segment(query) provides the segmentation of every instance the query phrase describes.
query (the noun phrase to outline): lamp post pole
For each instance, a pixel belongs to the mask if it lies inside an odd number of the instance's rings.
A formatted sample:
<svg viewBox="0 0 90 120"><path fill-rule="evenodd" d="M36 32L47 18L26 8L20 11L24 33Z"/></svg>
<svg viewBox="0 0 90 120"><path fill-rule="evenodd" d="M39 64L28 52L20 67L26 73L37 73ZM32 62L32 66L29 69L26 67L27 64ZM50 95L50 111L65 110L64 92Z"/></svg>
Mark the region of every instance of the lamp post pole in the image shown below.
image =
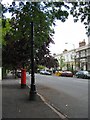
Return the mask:
<svg viewBox="0 0 90 120"><path fill-rule="evenodd" d="M75 53L74 58L75 70L76 72L76 53L75 44L72 44L74 49L74 55ZM64 43L67 44L68 44L68 42Z"/></svg>
<svg viewBox="0 0 90 120"><path fill-rule="evenodd" d="M75 69L75 73L76 71L76 53L75 44L73 44L74 50L74 57Z"/></svg>
<svg viewBox="0 0 90 120"><path fill-rule="evenodd" d="M34 70L34 46L33 33L34 29L33 28L33 22L31 22L31 79L30 92L29 96L30 100L35 100L36 96L36 88L35 83Z"/></svg>

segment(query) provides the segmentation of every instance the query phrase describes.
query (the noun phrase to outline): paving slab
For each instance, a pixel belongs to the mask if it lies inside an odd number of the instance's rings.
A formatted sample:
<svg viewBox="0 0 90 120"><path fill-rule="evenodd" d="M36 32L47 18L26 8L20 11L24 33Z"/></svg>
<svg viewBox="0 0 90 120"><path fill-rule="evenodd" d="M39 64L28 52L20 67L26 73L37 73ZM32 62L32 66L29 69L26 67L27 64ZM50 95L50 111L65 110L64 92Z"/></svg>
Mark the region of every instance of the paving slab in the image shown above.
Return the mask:
<svg viewBox="0 0 90 120"><path fill-rule="evenodd" d="M61 120L60 116L59 116L50 108L44 103L38 95L36 95L36 99L32 101L29 100L29 93L30 89L27 87L24 89L22 89L18 80L16 79L12 79L13 78L9 79L4 79L2 82L2 118L59 118L57 119Z"/></svg>

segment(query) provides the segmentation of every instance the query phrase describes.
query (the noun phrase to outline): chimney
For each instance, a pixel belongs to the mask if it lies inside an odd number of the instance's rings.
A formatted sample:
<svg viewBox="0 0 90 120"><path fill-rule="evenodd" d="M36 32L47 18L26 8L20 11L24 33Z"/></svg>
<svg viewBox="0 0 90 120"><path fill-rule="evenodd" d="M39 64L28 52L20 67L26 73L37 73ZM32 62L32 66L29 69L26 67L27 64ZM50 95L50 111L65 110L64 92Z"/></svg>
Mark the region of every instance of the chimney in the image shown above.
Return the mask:
<svg viewBox="0 0 90 120"><path fill-rule="evenodd" d="M65 49L64 49L63 53L67 52L69 50Z"/></svg>
<svg viewBox="0 0 90 120"><path fill-rule="evenodd" d="M54 57L57 55L54 53L53 56Z"/></svg>
<svg viewBox="0 0 90 120"><path fill-rule="evenodd" d="M79 42L79 47L85 46L86 45L85 38L83 41Z"/></svg>

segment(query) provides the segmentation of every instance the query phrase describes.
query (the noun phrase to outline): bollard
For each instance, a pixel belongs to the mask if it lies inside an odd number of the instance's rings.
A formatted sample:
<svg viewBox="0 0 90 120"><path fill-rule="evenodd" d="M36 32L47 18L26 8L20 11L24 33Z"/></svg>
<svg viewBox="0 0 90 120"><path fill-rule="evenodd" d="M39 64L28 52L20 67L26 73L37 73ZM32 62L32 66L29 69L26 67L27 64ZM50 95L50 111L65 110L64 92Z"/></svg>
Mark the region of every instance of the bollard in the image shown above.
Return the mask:
<svg viewBox="0 0 90 120"><path fill-rule="evenodd" d="M26 86L26 71L27 70L23 69L21 71L21 88L25 88Z"/></svg>

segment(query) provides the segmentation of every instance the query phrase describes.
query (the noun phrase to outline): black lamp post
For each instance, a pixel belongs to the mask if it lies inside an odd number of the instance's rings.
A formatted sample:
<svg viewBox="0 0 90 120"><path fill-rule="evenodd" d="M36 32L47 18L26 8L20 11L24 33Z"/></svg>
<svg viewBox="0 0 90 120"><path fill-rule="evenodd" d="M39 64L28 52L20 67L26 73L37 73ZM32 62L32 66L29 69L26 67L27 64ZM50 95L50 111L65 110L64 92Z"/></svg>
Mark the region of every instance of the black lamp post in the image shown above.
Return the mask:
<svg viewBox="0 0 90 120"><path fill-rule="evenodd" d="M35 100L36 96L36 92L37 94L36 89L35 83L34 70L34 45L33 32L34 31L33 26L33 22L31 22L31 79L30 92L29 96L30 100Z"/></svg>

